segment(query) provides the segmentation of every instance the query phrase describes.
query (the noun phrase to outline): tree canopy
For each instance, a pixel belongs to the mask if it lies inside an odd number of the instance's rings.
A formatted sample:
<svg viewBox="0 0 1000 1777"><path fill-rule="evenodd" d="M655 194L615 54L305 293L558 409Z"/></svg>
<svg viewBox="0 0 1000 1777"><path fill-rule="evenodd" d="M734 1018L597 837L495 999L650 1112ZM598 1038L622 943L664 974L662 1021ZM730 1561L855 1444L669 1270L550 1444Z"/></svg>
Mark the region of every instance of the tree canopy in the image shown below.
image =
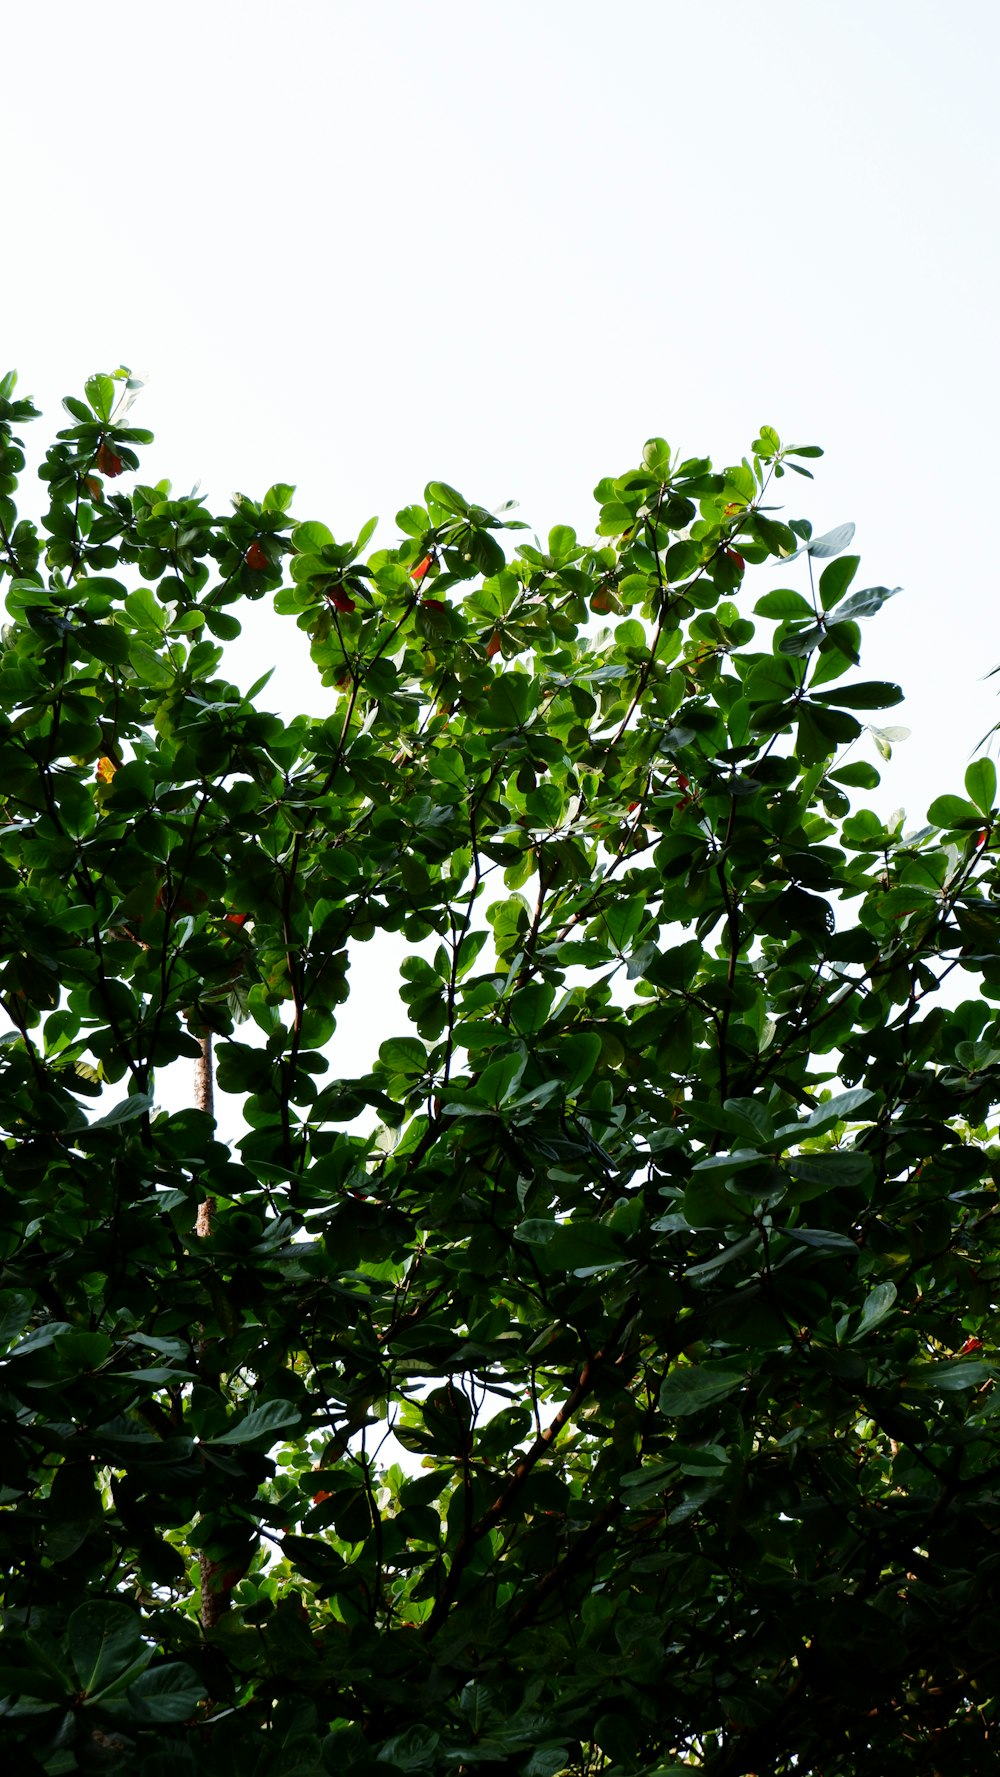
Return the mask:
<svg viewBox="0 0 1000 1777"><path fill-rule="evenodd" d="M557 525L544 541L437 480L396 518L401 541L378 549L292 515L293 488L280 483L222 515L141 478L128 375L91 377L39 469L49 500L39 527L16 506L30 404L0 382L0 565L9 617L0 648L0 1255L3 1620L0 1731L12 1770L243 1777L762 1773L823 1777L993 1769L1000 1609L996 1327L1000 945L994 764L982 757L915 831L865 805L897 733L882 718L902 692L858 675L862 628L892 589L858 586L851 524L821 536L779 504L820 453L762 428L745 460L722 470L651 438L637 467L599 482L595 542ZM331 1073L330 1038L350 1029L351 959L387 931L407 940L398 1028L346 1078ZM266 601L302 658L303 709L288 719L226 677L226 650L253 602ZM164 1069L191 1067L187 1108L162 1104ZM240 1138L222 1141L212 1110L225 1094L240 1105Z"/></svg>

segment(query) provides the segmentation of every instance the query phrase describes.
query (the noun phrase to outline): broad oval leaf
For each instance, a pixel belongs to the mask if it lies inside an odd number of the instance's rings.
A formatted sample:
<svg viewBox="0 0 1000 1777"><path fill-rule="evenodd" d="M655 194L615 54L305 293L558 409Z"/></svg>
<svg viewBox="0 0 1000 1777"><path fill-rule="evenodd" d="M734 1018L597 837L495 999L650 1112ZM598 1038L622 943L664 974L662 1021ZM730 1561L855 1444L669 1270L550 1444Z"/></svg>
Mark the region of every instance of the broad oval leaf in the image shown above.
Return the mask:
<svg viewBox="0 0 1000 1777"><path fill-rule="evenodd" d="M855 534L856 527L853 522L847 522L820 536L810 540L806 546L807 552L814 557L825 558L840 555L851 543Z"/></svg>
<svg viewBox="0 0 1000 1777"><path fill-rule="evenodd" d="M180 1662L162 1662L148 1668L129 1686L126 1694L129 1716L136 1721L165 1724L190 1721L196 1714L199 1705L208 1696L205 1688L190 1667Z"/></svg>
<svg viewBox="0 0 1000 1777"><path fill-rule="evenodd" d="M660 1387L658 1404L661 1412L671 1418L692 1416L720 1403L735 1393L746 1382L746 1372L729 1366L706 1364L702 1365L678 1366L672 1370Z"/></svg>
<svg viewBox="0 0 1000 1777"><path fill-rule="evenodd" d="M303 1417L301 1410L290 1401L282 1400L272 1400L255 1407L223 1433L202 1441L212 1445L234 1445L260 1441L275 1441L292 1428L301 1426Z"/></svg>
<svg viewBox="0 0 1000 1777"><path fill-rule="evenodd" d="M142 1626L137 1612L128 1605L111 1601L93 1600L82 1603L70 1617L67 1630L69 1652L81 1691L89 1695L99 1692L133 1664L142 1647Z"/></svg>

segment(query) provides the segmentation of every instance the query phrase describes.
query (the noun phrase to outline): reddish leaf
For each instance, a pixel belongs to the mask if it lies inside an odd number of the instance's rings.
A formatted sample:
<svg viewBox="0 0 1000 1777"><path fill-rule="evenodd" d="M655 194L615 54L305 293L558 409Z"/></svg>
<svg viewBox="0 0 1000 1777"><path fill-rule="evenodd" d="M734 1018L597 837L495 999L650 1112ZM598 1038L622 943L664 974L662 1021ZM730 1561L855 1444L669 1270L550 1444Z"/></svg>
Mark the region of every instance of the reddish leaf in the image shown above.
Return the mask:
<svg viewBox="0 0 1000 1777"><path fill-rule="evenodd" d="M122 459L111 449L107 443L102 442L97 452L96 463L99 470L111 479L123 474L124 466Z"/></svg>

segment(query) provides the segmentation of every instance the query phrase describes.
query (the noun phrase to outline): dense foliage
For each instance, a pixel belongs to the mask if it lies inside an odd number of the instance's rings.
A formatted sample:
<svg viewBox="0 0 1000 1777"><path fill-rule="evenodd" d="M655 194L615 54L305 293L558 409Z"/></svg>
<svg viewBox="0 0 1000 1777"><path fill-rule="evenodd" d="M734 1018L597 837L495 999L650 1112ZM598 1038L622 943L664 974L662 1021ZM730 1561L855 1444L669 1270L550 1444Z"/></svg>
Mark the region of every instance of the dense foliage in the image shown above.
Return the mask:
<svg viewBox="0 0 1000 1777"><path fill-rule="evenodd" d="M9 620L0 651L0 1046L4 1634L0 1646L0 1738L18 1773L268 1774L759 1772L840 1777L993 1768L1000 1618L1000 1438L995 1377L1000 961L993 766L981 758L915 834L863 806L894 734L868 721L901 693L857 676L861 628L890 592L856 589L850 525L820 538L773 504L816 448L788 450L764 427L749 460L720 472L651 439L638 469L600 483L596 544L558 526L543 545L438 481L397 517L403 542L375 552L292 515L284 484L222 516L140 479L125 372L92 378L40 468L50 501L40 532L14 505L31 405L0 383L0 557ZM351 1078L332 1078L326 1050L350 1019L351 957L385 931L408 939L399 1027ZM290 721L226 679L223 652L252 601L268 601L316 682ZM189 1058L190 1109L161 1109L162 1069ZM213 1090L242 1100L242 1139L221 1142L211 1112Z"/></svg>

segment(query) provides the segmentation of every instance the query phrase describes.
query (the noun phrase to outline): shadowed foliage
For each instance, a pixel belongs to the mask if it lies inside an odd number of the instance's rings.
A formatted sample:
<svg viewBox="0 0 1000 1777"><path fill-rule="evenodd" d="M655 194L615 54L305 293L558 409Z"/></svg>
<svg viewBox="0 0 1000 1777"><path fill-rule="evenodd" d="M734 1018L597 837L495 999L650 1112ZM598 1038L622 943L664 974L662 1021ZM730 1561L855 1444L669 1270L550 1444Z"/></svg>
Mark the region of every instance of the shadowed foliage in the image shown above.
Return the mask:
<svg viewBox="0 0 1000 1777"><path fill-rule="evenodd" d="M280 484L222 516L141 478L127 371L91 378L40 469L51 502L38 530L15 506L29 404L0 382L0 564L9 618L0 649L0 1255L3 1634L0 1644L0 1731L11 1770L221 1777L470 1773L844 1777L992 1770L1000 1603L1000 1460L995 1387L1000 959L993 764L981 758L916 833L864 806L897 732L880 725L901 692L858 672L862 628L891 590L857 587L851 525L818 538L778 500L818 452L762 430L745 462L719 471L651 439L637 468L599 483L596 543L558 525L544 543L438 481L397 517L402 541L377 550L290 515L294 489ZM350 1031L351 958L386 931L408 940L396 1030L346 1078L331 1073L330 1038ZM256 600L302 664L302 713L280 718L226 677L225 647ZM189 1067L189 1109L167 1109L166 1068Z"/></svg>

